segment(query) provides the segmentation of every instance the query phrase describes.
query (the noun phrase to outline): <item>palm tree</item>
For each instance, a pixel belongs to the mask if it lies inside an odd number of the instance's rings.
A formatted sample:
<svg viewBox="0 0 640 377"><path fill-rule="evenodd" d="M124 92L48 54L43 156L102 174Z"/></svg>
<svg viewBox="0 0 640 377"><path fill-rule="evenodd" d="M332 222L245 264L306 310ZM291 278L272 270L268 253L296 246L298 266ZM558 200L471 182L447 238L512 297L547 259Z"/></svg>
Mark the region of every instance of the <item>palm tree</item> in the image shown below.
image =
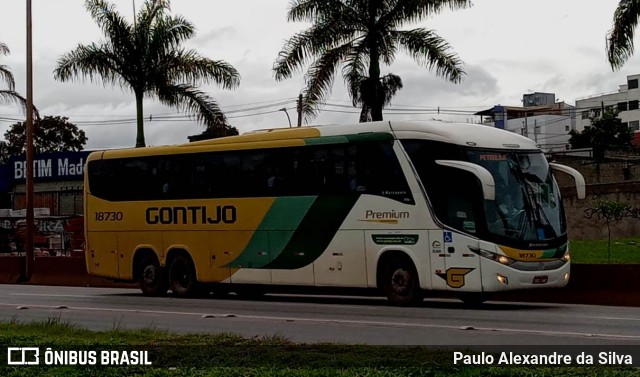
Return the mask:
<svg viewBox="0 0 640 377"><path fill-rule="evenodd" d="M370 78L365 76L361 77L350 77L346 80L349 85L349 93L352 99L353 107L362 106L360 117L360 122L368 122L372 121L372 110L369 105L374 99L366 98L375 92L375 88L370 88L376 84L383 94L384 98L383 105L386 106L390 104L391 100L398 90L402 89L403 85L400 77L393 74L388 74L380 78L379 83L374 83Z"/></svg>
<svg viewBox="0 0 640 377"><path fill-rule="evenodd" d="M640 1L636 0L620 0L619 4L614 13L613 22L613 27L609 32L607 36L607 53L609 62L613 70L621 68L628 59L633 55L634 51L633 39L634 31L640 17Z"/></svg>
<svg viewBox="0 0 640 377"><path fill-rule="evenodd" d="M275 79L280 80L291 77L294 72L313 60L305 76L306 86L304 90L303 110L308 120L316 115L317 107L324 102L331 89L337 68L342 64L342 73L354 104L361 103L370 109L372 120L382 120L382 109L401 86L395 86L395 91L385 92L385 83L381 75L381 63L389 65L394 61L398 48L406 51L417 63L435 71L437 75L456 83L460 82L465 73L462 68L462 63L450 49L449 45L432 30L422 28L400 30L407 23L415 22L441 11L445 8L458 9L470 6L472 2L465 0L292 0L288 13L288 21L305 21L313 23L311 27L295 35L286 42L274 65ZM353 88L361 88L360 96L355 96ZM367 77L365 84L353 81ZM388 75L388 80L398 81L394 78Z"/></svg>
<svg viewBox="0 0 640 377"><path fill-rule="evenodd" d="M195 28L190 22L180 16L170 16L170 0L146 0L140 12L135 17L133 25L128 22L116 11L115 6L103 0L86 0L85 5L95 22L101 27L106 39L99 44L80 45L74 50L60 57L54 73L56 79L67 81L81 76L107 84L118 85L131 89L135 95L137 114L137 127L136 148L145 146L143 119L143 99L145 95L155 96L163 103L187 112L208 127L228 127L226 119L217 102L195 86L197 81L214 82L228 90L239 86L240 77L235 68L222 60L211 60L200 55L195 51L182 48L181 44L195 35Z"/></svg>
<svg viewBox="0 0 640 377"><path fill-rule="evenodd" d="M0 80L4 81L9 89L0 89L0 101L3 102L7 101L14 102L20 106L24 112L26 112L27 104L27 100L15 91L15 81L13 75L8 67L4 65L0 65ZM7 55L11 52L8 47L5 43L0 42L0 55Z"/></svg>

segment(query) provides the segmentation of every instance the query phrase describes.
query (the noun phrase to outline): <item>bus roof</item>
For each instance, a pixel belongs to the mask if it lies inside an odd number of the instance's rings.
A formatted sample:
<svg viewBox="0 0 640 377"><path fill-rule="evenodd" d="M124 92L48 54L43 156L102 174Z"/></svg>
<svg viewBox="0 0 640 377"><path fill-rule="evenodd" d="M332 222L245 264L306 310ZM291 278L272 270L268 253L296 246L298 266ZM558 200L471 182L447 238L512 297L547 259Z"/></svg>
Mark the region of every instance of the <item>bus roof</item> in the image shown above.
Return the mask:
<svg viewBox="0 0 640 377"><path fill-rule="evenodd" d="M296 128L286 128L259 130L246 133L241 135L218 138L171 146L165 146L111 150L102 152L100 157L122 157L138 155L148 155L184 153L187 149L197 151L212 149L218 150L247 149L271 146L285 146L302 145L327 138L327 142L341 136L358 136L364 138L368 135L379 134L387 134L398 139L427 139L460 145L487 148L532 150L539 149L535 142L528 138L511 132L484 125L438 121L380 121L376 122L337 125L307 126Z"/></svg>
<svg viewBox="0 0 640 377"><path fill-rule="evenodd" d="M523 149L539 149L533 140L517 134L489 126L467 123L459 123L429 120L431 121L386 121L338 125L308 126L297 128L287 128L258 130L235 136L201 141L182 145L184 146L211 145L244 142L266 141L288 139L302 139L318 137L335 136L374 133L394 133L397 139L416 138L435 140L467 146L474 142L478 147L495 148L514 148L516 144Z"/></svg>

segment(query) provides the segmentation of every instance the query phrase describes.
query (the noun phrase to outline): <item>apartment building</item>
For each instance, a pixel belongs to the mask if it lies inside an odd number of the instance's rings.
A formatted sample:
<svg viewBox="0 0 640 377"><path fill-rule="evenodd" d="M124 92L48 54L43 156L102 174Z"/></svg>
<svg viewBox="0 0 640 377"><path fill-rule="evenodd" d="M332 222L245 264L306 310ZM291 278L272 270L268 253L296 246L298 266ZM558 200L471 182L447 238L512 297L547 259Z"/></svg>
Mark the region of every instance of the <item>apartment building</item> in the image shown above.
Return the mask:
<svg viewBox="0 0 640 377"><path fill-rule="evenodd" d="M577 118L577 130L582 131L584 127L591 124L590 117L600 117L603 112L614 110L618 112L618 116L623 123L634 133L633 138L633 144L640 147L640 88L639 86L640 74L628 75L627 80L625 84L619 85L619 89L613 92L595 95L590 96L576 100Z"/></svg>

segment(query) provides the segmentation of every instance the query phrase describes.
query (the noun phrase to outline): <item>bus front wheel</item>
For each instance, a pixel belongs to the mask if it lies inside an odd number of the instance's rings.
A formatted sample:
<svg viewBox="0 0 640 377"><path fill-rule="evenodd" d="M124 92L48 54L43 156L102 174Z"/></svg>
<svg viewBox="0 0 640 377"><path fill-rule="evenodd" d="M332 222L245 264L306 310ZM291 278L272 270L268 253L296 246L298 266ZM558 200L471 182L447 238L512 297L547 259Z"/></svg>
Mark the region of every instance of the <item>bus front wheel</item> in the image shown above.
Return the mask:
<svg viewBox="0 0 640 377"><path fill-rule="evenodd" d="M392 304L402 306L414 305L422 301L423 297L419 285L418 275L415 268L411 262L403 258L390 261L384 271L383 289L388 299Z"/></svg>
<svg viewBox="0 0 640 377"><path fill-rule="evenodd" d="M171 290L176 297L189 297L196 296L199 292L199 286L196 277L195 268L193 262L189 257L182 255L177 255L172 261L169 268L169 283Z"/></svg>
<svg viewBox="0 0 640 377"><path fill-rule="evenodd" d="M138 280L139 286L144 295L151 296L161 296L166 294L168 289L167 279L166 278L164 269L160 265L157 259L153 256L147 254L141 261L139 265Z"/></svg>

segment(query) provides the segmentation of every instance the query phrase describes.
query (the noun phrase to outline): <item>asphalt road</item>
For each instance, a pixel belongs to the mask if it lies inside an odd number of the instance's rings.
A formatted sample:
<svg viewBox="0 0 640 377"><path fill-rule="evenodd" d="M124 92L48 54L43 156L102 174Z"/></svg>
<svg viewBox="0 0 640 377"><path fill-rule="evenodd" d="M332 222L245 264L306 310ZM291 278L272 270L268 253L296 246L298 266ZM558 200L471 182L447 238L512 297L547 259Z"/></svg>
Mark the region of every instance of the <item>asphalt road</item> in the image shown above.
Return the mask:
<svg viewBox="0 0 640 377"><path fill-rule="evenodd" d="M233 298L180 299L171 297L143 297L138 290L126 289L42 286L24 285L1 285L0 290L0 321L17 320L21 322L40 321L56 318L89 329L98 330L152 328L184 333L233 333L249 337L278 335L297 342L337 342L349 344L424 345L640 345L640 308L579 305L489 302L479 309L469 309L457 300L440 299L426 300L421 307L403 308L389 306L383 298L373 298L271 295L252 301Z"/></svg>

